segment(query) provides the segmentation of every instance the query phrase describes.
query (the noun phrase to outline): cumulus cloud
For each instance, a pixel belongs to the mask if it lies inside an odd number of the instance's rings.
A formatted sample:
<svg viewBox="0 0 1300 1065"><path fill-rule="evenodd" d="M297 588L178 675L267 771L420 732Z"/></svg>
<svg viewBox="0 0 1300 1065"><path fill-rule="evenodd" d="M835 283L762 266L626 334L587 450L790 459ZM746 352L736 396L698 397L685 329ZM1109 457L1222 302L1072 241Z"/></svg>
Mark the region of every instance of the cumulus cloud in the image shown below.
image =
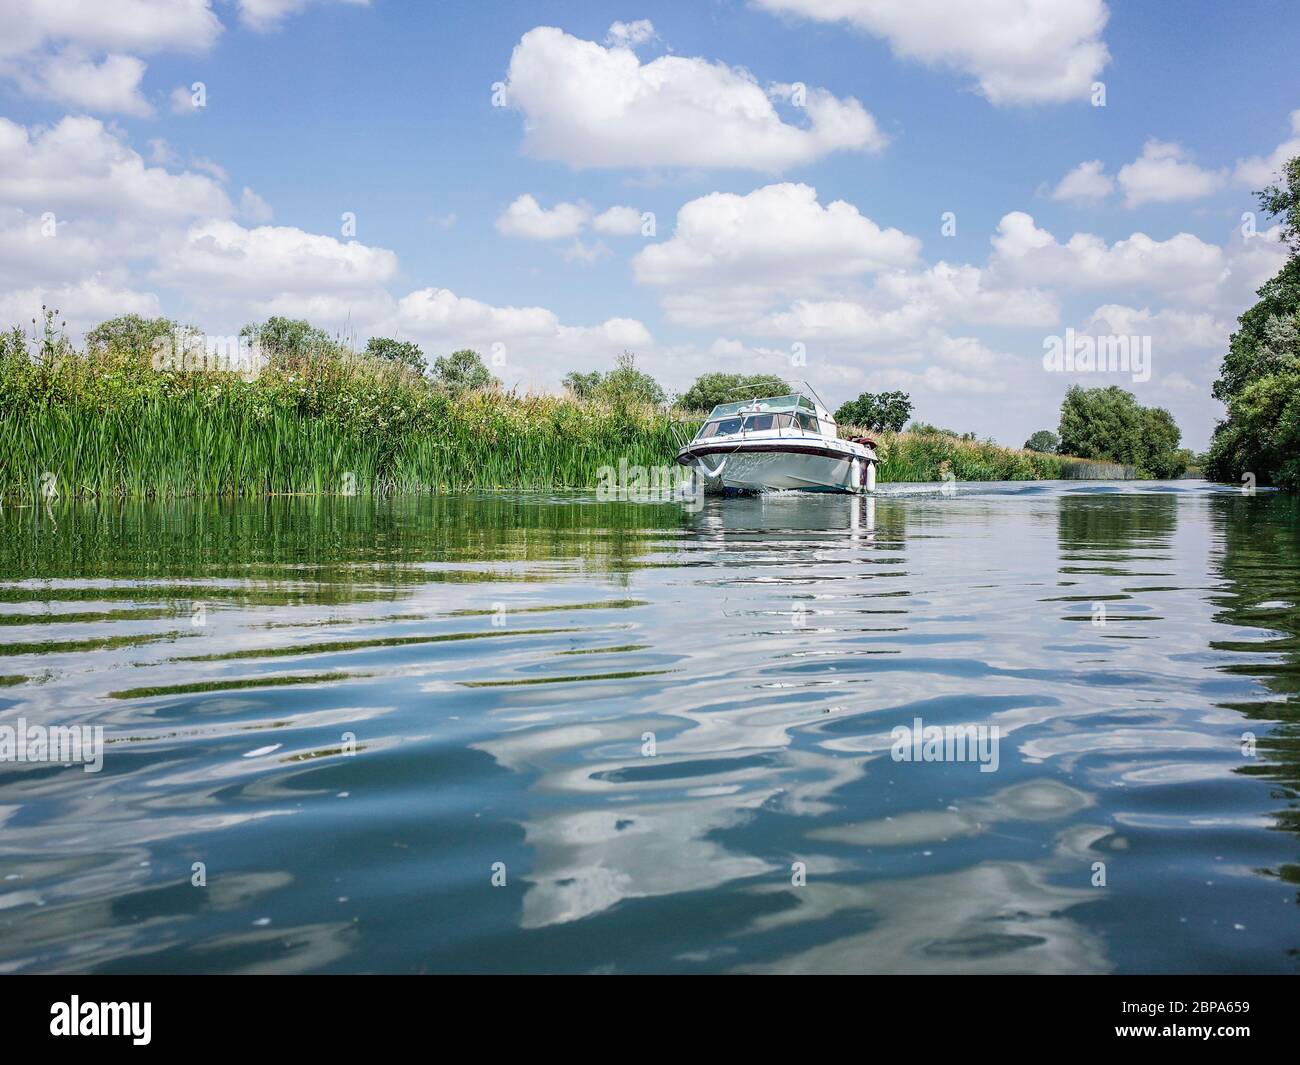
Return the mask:
<svg viewBox="0 0 1300 1065"><path fill-rule="evenodd" d="M370 247L353 240L345 242L292 227L260 226L250 229L228 220L215 220L192 225L181 240L164 250L156 276L173 286L223 295L260 296L266 293L363 291L377 287L397 274L397 257L389 250Z"/></svg>
<svg viewBox="0 0 1300 1065"><path fill-rule="evenodd" d="M221 33L221 25L208 0L115 0L111 5L95 0L10 0L0 8L0 57L34 52L50 45L75 45L90 50L146 54L164 51L203 51L212 45Z"/></svg>
<svg viewBox="0 0 1300 1065"><path fill-rule="evenodd" d="M240 214L245 220L260 224L268 222L273 218L273 211L270 205L252 189L246 186L242 190L240 202Z"/></svg>
<svg viewBox="0 0 1300 1065"><path fill-rule="evenodd" d="M1092 160L1080 164L1063 177L1052 192L1052 199L1062 201L1090 202L1094 203L1103 200L1113 192L1115 187L1114 179L1104 173L1103 164L1100 160Z"/></svg>
<svg viewBox="0 0 1300 1065"><path fill-rule="evenodd" d="M223 28L206 0L119 0L111 5L93 0L12 0L0 7L0 76L13 80L24 93L86 110L146 117L154 112L139 90L147 65L136 55L168 51L203 51L213 44Z"/></svg>
<svg viewBox="0 0 1300 1065"><path fill-rule="evenodd" d="M1153 347L1163 354L1221 350L1232 327L1229 323L1209 312L1167 308L1153 311L1148 307L1137 308L1121 304L1106 304L1096 308L1079 333L1093 335L1151 336L1158 339Z"/></svg>
<svg viewBox="0 0 1300 1065"><path fill-rule="evenodd" d="M1238 161L1234 170L1234 178L1237 183L1252 189L1259 189L1278 181L1283 165L1290 159L1300 154L1300 108L1291 112L1289 118L1290 137L1281 143L1268 156L1253 156Z"/></svg>
<svg viewBox="0 0 1300 1065"><path fill-rule="evenodd" d="M169 108L172 114L181 115L188 115L197 114L201 108L196 107L193 87L181 85L174 88L169 95Z"/></svg>
<svg viewBox="0 0 1300 1065"><path fill-rule="evenodd" d="M238 0L240 17L241 22L253 30L260 32L268 32L279 28L286 18L303 10L311 4L321 0ZM339 0L364 7L370 0Z"/></svg>
<svg viewBox="0 0 1300 1065"><path fill-rule="evenodd" d="M114 53L107 55L98 63L74 48L50 56L27 70L20 70L17 79L24 92L83 110L127 114L144 118L153 114L153 109L139 91L146 63L135 57Z"/></svg>
<svg viewBox="0 0 1300 1065"><path fill-rule="evenodd" d="M896 56L944 66L975 76L979 91L994 104L1014 104L1084 99L1110 58L1102 34L1109 15L1103 0L982 0L978 4L962 0L809 0L755 0L763 9L817 20L846 22L888 42Z"/></svg>
<svg viewBox="0 0 1300 1065"><path fill-rule="evenodd" d="M147 317L157 317L163 314L158 297L153 292L142 292L97 278L87 278L73 283L55 286L36 286L0 292L0 322L26 324L41 315L43 306L58 310L60 320L67 322L68 332L76 335L111 317L132 313Z"/></svg>
<svg viewBox="0 0 1300 1065"><path fill-rule="evenodd" d="M1032 216L1023 212L1010 212L1001 219L992 241L995 251L992 267L999 276L1029 283L1082 289L1131 286L1188 296L1195 286L1214 285L1225 269L1225 255L1220 247L1204 242L1190 233L1180 233L1162 242L1139 232L1110 244L1097 235L1076 233L1063 245L1051 233L1037 226Z"/></svg>
<svg viewBox="0 0 1300 1065"><path fill-rule="evenodd" d="M608 47L568 35L555 27L539 27L525 33L513 51L508 71L507 99L525 118L524 148L530 155L578 167L721 167L776 171L811 162L837 150L881 150L886 142L873 117L853 98L840 99L821 89L809 89L798 121L784 122L769 96L747 71L699 58L663 56L644 64L628 46Z"/></svg>
<svg viewBox="0 0 1300 1065"><path fill-rule="evenodd" d="M593 219L593 228L599 232L616 236L627 236L640 234L643 224L641 212L629 206L614 206L601 213Z"/></svg>
<svg viewBox="0 0 1300 1065"><path fill-rule="evenodd" d="M591 216L591 210L583 204L559 203L549 209L543 208L532 194L524 194L515 199L496 220L496 228L502 235L545 241L574 237L581 232Z"/></svg>
<svg viewBox="0 0 1300 1065"><path fill-rule="evenodd" d="M0 78L9 78L25 93L89 111L148 117L154 112L139 89L147 66L138 56L167 52L197 53L210 49L224 29L211 0L29 0L8 0L0 6ZM273 29L289 16L320 0L238 0L241 22L257 30ZM189 91L178 88L169 97L172 111L184 114L188 103L180 98ZM369 0L340 0L363 5Z"/></svg>
<svg viewBox="0 0 1300 1065"><path fill-rule="evenodd" d="M233 209L220 183L207 175L189 172L174 174L159 166L151 166L115 132L93 117L65 117L53 126L28 128L0 117L0 201L40 210L87 209L151 222L155 227L159 221L200 216L229 216Z"/></svg>
<svg viewBox="0 0 1300 1065"><path fill-rule="evenodd" d="M610 27L604 43L611 46L634 47L656 38L657 35L650 20L646 19L642 19L627 23L616 20Z"/></svg>
<svg viewBox="0 0 1300 1065"><path fill-rule="evenodd" d="M1059 304L1053 295L1038 288L1001 286L987 271L970 264L951 264L942 261L923 271L899 271L882 274L877 280L872 295L877 301L920 306L931 319L1001 326L1043 326L1052 324L1059 319Z"/></svg>
<svg viewBox="0 0 1300 1065"><path fill-rule="evenodd" d="M637 281L654 286L701 290L721 286L738 286L773 292L816 290L825 279L858 275L874 270L911 265L920 253L920 241L898 229L881 227L842 199L821 206L815 188L802 184L781 183L762 187L746 195L715 192L688 202L679 210L672 239L645 247L632 261Z"/></svg>
<svg viewBox="0 0 1300 1065"><path fill-rule="evenodd" d="M1180 145L1153 140L1147 140L1140 158L1120 168L1116 179L1125 194L1125 205L1133 207L1150 202L1170 202L1197 199L1207 196L1221 188L1226 183L1226 173L1206 170L1191 161Z"/></svg>

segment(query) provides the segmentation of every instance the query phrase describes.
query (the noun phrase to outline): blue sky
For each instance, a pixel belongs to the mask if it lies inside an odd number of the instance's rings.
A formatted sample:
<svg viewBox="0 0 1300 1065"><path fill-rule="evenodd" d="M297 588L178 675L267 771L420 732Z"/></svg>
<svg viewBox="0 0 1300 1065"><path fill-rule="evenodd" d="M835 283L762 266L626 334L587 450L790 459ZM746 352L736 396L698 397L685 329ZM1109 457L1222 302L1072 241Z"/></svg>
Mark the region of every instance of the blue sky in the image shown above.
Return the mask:
<svg viewBox="0 0 1300 1065"><path fill-rule="evenodd" d="M507 385L552 390L567 370L608 367L624 347L674 391L711 368L808 379L833 405L865 389L904 388L919 418L1018 445L1035 428L1053 427L1067 385L1119 384L1174 412L1190 446L1203 447L1219 412L1208 391L1233 322L1284 255L1262 218L1253 237L1241 232L1253 189L1300 145L1300 20L1292 3L1129 3L1052 0L724 0L696 3L431 3L331 0L1 0L0 22L0 317L25 323L43 302L60 307L74 332L122 310L166 314L219 336L273 312L307 317L327 329L415 338L431 356L469 345L498 358L493 370ZM1044 370L1044 344L1065 333L1150 338L1151 373Z"/></svg>

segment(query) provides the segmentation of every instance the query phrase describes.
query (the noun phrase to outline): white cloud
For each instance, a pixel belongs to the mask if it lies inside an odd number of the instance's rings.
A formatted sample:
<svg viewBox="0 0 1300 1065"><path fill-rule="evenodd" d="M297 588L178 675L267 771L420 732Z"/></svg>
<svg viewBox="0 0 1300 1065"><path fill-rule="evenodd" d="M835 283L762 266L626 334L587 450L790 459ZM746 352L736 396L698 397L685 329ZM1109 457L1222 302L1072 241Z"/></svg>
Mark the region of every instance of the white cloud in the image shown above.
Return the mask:
<svg viewBox="0 0 1300 1065"><path fill-rule="evenodd" d="M139 55L166 52L200 53L212 47L224 29L209 0L5 0L0 5L0 78L11 78L25 93L90 111L148 116L154 112L139 91L146 67ZM319 0L239 0L241 21L258 30L274 29L288 16ZM179 88L170 95L170 108L178 114L190 110L180 98L189 91ZM369 0L344 0L349 3L364 4Z"/></svg>
<svg viewBox="0 0 1300 1065"><path fill-rule="evenodd" d="M317 0L239 0L240 19L248 27L259 32L266 32L278 29L289 16L300 12ZM369 0L341 0L345 2L363 6L368 4Z"/></svg>
<svg viewBox="0 0 1300 1065"><path fill-rule="evenodd" d="M784 183L764 186L746 195L715 192L686 203L679 209L672 239L645 247L632 261L637 281L654 286L701 289L722 286L748 286L773 292L814 290L826 279L850 277L870 271L911 265L920 253L920 241L894 228L883 229L851 204L838 200L821 207L814 188L801 184Z"/></svg>
<svg viewBox="0 0 1300 1065"><path fill-rule="evenodd" d="M919 304L931 319L1006 326L1041 326L1053 324L1059 317L1058 301L1050 294L1034 287L1002 287L984 270L969 264L954 265L941 261L929 269L918 272L898 271L879 275L872 295L878 302L881 298L892 304Z"/></svg>
<svg viewBox="0 0 1300 1065"><path fill-rule="evenodd" d="M154 112L139 90L146 66L135 54L165 51L202 51L213 45L223 27L206 0L119 0L111 4L96 0L9 0L0 7L0 76L12 79L24 93L86 110L146 117Z"/></svg>
<svg viewBox="0 0 1300 1065"><path fill-rule="evenodd" d="M272 294L290 292L324 293L363 292L385 283L397 273L397 258L390 250L369 247L354 240L345 242L292 227L259 226L250 230L232 221L216 220L192 225L181 240L166 248L160 259L156 277L172 286L186 288L202 296L267 298Z"/></svg>
<svg viewBox="0 0 1300 1065"><path fill-rule="evenodd" d="M538 389L554 388L567 371L593 365L608 367L624 348L643 352L653 344L653 337L639 320L615 317L593 326L564 325L552 310L540 307L495 306L456 294L444 288L427 288L411 293L397 301L395 314L385 327L391 335L412 336L428 351L445 351L468 346L487 356L497 351L505 357L505 365L491 369L506 384Z"/></svg>
<svg viewBox="0 0 1300 1065"><path fill-rule="evenodd" d="M1188 159L1186 153L1179 145L1151 139L1146 142L1141 157L1118 170L1118 183L1125 193L1125 204L1132 208L1148 202L1170 202L1197 199L1212 194L1225 184L1226 176L1223 172L1204 170Z"/></svg>
<svg viewBox="0 0 1300 1065"><path fill-rule="evenodd" d="M206 175L191 173L173 174L160 167L151 166L118 135L92 117L65 117L52 127L26 127L0 117L0 201L38 210L80 209L112 214L120 220L125 216L157 226L163 220L208 216L227 217L233 210L221 184Z"/></svg>
<svg viewBox="0 0 1300 1065"><path fill-rule="evenodd" d="M1300 154L1300 109L1291 111L1289 119L1291 137L1284 141L1267 156L1255 156L1237 161L1233 178L1240 184L1252 189L1260 189L1278 181L1282 167L1290 159Z"/></svg>
<svg viewBox="0 0 1300 1065"><path fill-rule="evenodd" d="M0 208L0 284L30 286L34 281L43 284L66 283L95 271L104 257L103 241L92 232L78 232L78 226L16 207ZM0 320L0 329L10 324Z"/></svg>
<svg viewBox="0 0 1300 1065"><path fill-rule="evenodd" d="M97 0L8 0L0 9L0 55L11 56L34 52L49 45L71 44L91 50L148 54L163 51L203 51L213 44L223 29L208 0L114 0L112 4Z"/></svg>
<svg viewBox="0 0 1300 1065"><path fill-rule="evenodd" d="M1107 197L1113 192L1115 185L1114 180L1104 172L1102 163L1099 159L1081 163L1061 179L1051 194L1053 200L1066 201L1099 202Z"/></svg>
<svg viewBox="0 0 1300 1065"><path fill-rule="evenodd" d="M0 292L0 323L30 325L31 319L40 317L42 305L58 310L60 321L67 321L67 332L76 335L108 318L132 313L147 317L157 317L163 314L158 297L150 292L142 292L112 284L97 278L89 278L61 286L36 287Z"/></svg>
<svg viewBox="0 0 1300 1065"><path fill-rule="evenodd" d="M639 234L643 225L640 211L628 206L613 206L594 218L592 224L595 231L616 236L627 236Z"/></svg>
<svg viewBox="0 0 1300 1065"><path fill-rule="evenodd" d="M75 48L52 55L17 75L18 82L26 93L84 110L127 114L139 117L147 117L153 114L153 109L140 93L140 83L145 70L145 62L134 57L115 53L107 55L98 64Z"/></svg>
<svg viewBox="0 0 1300 1065"><path fill-rule="evenodd" d="M618 20L611 25L605 40L605 45L627 47L635 47L650 40L655 39L657 35L650 20L646 19L642 19L627 23Z"/></svg>
<svg viewBox="0 0 1300 1065"><path fill-rule="evenodd" d="M496 228L503 235L543 241L575 237L584 227L591 215L590 209L581 204L559 203L549 210L542 207L532 194L524 194L515 199L496 220Z"/></svg>
<svg viewBox="0 0 1300 1065"><path fill-rule="evenodd" d="M1153 312L1149 307L1137 308L1120 304L1106 304L1096 308L1080 333L1090 335L1153 336L1153 352L1161 356L1192 351L1218 351L1226 347L1226 338L1233 329L1229 323L1208 312L1164 309Z"/></svg>
<svg viewBox="0 0 1300 1065"><path fill-rule="evenodd" d="M991 267L1000 279L1040 285L1056 285L1066 289L1082 289L1133 286L1177 294L1178 298L1196 299L1196 287L1211 286L1221 278L1226 264L1223 250L1185 232L1161 242L1139 232L1109 245L1096 235L1076 233L1063 245L1049 232L1038 227L1031 216L1023 212L1012 212L1002 217L992 241L995 251Z"/></svg>
<svg viewBox="0 0 1300 1065"><path fill-rule="evenodd" d="M643 65L628 47L605 48L550 27L538 27L524 34L512 53L508 74L507 101L525 115L524 150L539 158L564 162L574 167L721 167L776 171L814 161L836 150L880 150L886 143L872 116L853 98L838 99L824 90L810 89L801 115L807 125L783 121L769 97L747 71L697 58L663 56Z"/></svg>
<svg viewBox="0 0 1300 1065"><path fill-rule="evenodd" d="M762 8L819 20L847 22L889 42L895 55L955 69L975 76L981 93L996 105L1085 99L1110 56L1101 36L1109 14L1101 0L926 0L756 0Z"/></svg>
<svg viewBox="0 0 1300 1065"><path fill-rule="evenodd" d="M251 188L245 186L242 191L240 203L240 215L248 221L258 224L269 222L274 215L271 206Z"/></svg>
<svg viewBox="0 0 1300 1065"><path fill-rule="evenodd" d="M181 86L174 87L169 96L169 108L172 113L178 115L190 115L197 114L200 108L195 105L194 96L194 91L191 86Z"/></svg>

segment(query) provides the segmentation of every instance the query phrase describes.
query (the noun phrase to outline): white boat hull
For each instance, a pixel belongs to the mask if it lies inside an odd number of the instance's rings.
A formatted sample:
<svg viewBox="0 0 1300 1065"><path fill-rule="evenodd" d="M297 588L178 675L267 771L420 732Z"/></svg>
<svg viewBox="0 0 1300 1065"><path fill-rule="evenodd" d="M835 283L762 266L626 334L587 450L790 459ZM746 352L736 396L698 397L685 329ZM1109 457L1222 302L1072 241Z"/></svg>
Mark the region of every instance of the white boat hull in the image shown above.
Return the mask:
<svg viewBox="0 0 1300 1065"><path fill-rule="evenodd" d="M748 492L791 490L857 493L868 488L868 459L851 453L837 456L806 450L732 448L725 451L692 455L685 451L679 460L693 469L702 480L706 491L718 492L726 490Z"/></svg>

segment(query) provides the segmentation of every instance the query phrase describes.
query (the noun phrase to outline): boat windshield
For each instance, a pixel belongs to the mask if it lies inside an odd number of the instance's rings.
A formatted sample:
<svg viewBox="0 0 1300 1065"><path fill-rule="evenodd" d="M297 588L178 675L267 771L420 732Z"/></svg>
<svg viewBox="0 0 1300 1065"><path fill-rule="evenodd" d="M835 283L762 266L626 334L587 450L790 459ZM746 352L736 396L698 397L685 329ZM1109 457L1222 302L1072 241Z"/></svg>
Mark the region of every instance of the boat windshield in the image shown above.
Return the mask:
<svg viewBox="0 0 1300 1065"><path fill-rule="evenodd" d="M734 435L742 431L746 433L792 428L792 419L799 419L797 424L806 428L811 424L812 431L816 431L816 419L804 414L797 415L786 413L755 413L737 417L732 417L709 420L698 432L695 439L704 439Z"/></svg>
<svg viewBox="0 0 1300 1065"><path fill-rule="evenodd" d="M742 424L742 419L738 417L732 417L711 421L705 424L697 434L696 439L704 439L716 437L733 435L741 430Z"/></svg>

